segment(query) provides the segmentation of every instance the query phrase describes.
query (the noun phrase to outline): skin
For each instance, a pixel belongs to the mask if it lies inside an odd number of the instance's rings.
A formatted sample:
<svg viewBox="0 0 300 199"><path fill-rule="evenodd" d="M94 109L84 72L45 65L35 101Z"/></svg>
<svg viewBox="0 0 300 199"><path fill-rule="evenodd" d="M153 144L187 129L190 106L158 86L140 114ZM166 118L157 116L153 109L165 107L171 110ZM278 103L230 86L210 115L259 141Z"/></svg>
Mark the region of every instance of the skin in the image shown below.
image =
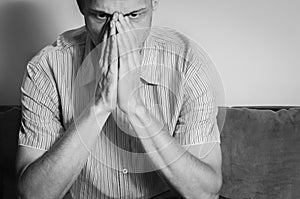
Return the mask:
<svg viewBox="0 0 300 199"><path fill-rule="evenodd" d="M85 3L83 11L85 17L85 21L87 29L90 34L95 45L97 45L102 41L98 37L105 24L107 18L112 16L117 13L127 16L130 20L131 24L137 29L144 29L137 32L137 37L139 41L139 47L144 42L148 34L149 28L151 27L152 21L153 12L157 7L158 1L146 0L112 0L114 1L106 0L90 0Z"/></svg>
<svg viewBox="0 0 300 199"><path fill-rule="evenodd" d="M83 11L88 31L95 45L102 43L110 48L103 48L102 56L103 64L110 64L109 73L100 77L96 95L96 102L89 104L80 116L76 124L71 125L60 139L48 151L44 151L20 146L17 161L17 169L19 178L18 189L22 198L62 198L76 179L85 164L91 150L100 131L111 112L118 106L126 115L141 140L145 150L149 152L164 148L156 153L149 153L149 157L157 168L163 168L158 171L168 184L186 198L217 198L222 183L221 166L221 156L220 145L216 143L206 158L200 158L196 152L200 150L202 146L191 147L188 151L174 140L164 127L163 123L149 113L136 90L139 85L139 65L141 61L140 54L136 50L142 45L149 31L136 31L137 28L151 27L152 13L156 9L158 1L140 0L90 0L85 6ZM109 30L99 37L106 21L103 12L112 18L109 26ZM128 14L143 8L143 14L138 16ZM112 61L114 56L119 56L118 61ZM80 140L78 134L84 139ZM175 159L172 164L167 164ZM85 146L81 145L84 140ZM98 121L95 121L95 114ZM141 139L146 137L149 139Z"/></svg>

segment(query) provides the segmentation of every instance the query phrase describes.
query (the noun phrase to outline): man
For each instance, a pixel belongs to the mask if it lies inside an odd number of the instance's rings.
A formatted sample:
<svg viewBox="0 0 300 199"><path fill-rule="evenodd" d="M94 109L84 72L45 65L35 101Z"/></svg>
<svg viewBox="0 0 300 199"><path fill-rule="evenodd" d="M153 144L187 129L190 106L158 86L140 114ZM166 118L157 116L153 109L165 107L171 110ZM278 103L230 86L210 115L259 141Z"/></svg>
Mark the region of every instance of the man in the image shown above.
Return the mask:
<svg viewBox="0 0 300 199"><path fill-rule="evenodd" d="M88 0L78 2L85 19L85 27L62 34L54 44L45 48L28 63L22 86L22 124L20 130L17 169L19 178L18 188L21 198L62 198L70 190L71 198L165 198L169 197L200 198L217 198L222 183L220 137L216 121L217 110L213 88L209 74L212 63L202 50L197 48L182 35L173 31L161 29L151 30L152 15L158 4L158 0Z"/></svg>

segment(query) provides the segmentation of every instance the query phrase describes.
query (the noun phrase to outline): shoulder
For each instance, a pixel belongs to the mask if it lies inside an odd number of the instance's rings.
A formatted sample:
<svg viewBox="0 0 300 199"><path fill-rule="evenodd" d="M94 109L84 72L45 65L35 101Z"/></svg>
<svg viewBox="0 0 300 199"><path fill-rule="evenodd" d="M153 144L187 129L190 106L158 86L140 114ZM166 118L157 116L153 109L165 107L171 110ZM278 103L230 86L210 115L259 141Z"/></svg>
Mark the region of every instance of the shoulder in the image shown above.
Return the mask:
<svg viewBox="0 0 300 199"><path fill-rule="evenodd" d="M86 39L86 31L85 26L77 29L67 31L63 33L58 36L56 41L50 45L48 45L41 49L29 62L26 68L35 75L37 73L42 73L47 76L51 78L51 76L55 75L55 71L62 70L62 67L71 67L67 65L72 65L73 58L75 53L81 53L83 52Z"/></svg>
<svg viewBox="0 0 300 199"><path fill-rule="evenodd" d="M46 56L47 56L52 53L64 52L69 50L71 48L79 48L85 44L86 38L86 31L85 27L83 27L76 29L67 31L59 35L54 43L50 45L48 45L41 50L32 58L31 62L35 63L39 61Z"/></svg>
<svg viewBox="0 0 300 199"><path fill-rule="evenodd" d="M164 51L164 54L170 55L172 58L177 60L176 63L180 63L180 67L182 67L178 69L183 72L187 79L193 73L203 67L215 67L207 52L198 44L194 41L183 34L173 29L168 28L164 27L153 27L150 32L150 36L152 44L158 49Z"/></svg>
<svg viewBox="0 0 300 199"><path fill-rule="evenodd" d="M170 28L162 27L156 27L151 29L150 35L152 40L154 44L164 48L172 48L179 53L188 53L199 56L197 57L201 59L206 59L207 55L206 51L198 44L190 38L182 33L181 33L176 30Z"/></svg>

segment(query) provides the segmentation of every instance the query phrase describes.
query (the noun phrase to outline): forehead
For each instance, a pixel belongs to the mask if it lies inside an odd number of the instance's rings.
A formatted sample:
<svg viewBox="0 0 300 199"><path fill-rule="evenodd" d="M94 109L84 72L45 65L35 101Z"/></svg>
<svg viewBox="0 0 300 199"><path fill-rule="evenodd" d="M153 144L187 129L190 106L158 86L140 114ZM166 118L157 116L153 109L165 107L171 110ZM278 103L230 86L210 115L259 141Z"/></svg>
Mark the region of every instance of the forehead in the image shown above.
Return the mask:
<svg viewBox="0 0 300 199"><path fill-rule="evenodd" d="M132 11L151 6L151 1L149 0L90 0L89 6L87 7L103 11L107 13L111 13L118 12L123 13L123 14L132 12Z"/></svg>

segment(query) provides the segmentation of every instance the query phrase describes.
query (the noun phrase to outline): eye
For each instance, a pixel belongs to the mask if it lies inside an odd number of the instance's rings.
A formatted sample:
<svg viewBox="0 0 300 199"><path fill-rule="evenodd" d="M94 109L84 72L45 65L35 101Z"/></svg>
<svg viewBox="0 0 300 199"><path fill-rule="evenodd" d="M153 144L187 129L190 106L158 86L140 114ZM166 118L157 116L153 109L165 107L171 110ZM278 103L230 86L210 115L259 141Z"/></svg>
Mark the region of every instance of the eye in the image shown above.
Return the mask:
<svg viewBox="0 0 300 199"><path fill-rule="evenodd" d="M131 13L130 15L129 13L129 18L135 19L139 17L141 15L137 13Z"/></svg>
<svg viewBox="0 0 300 199"><path fill-rule="evenodd" d="M105 14L95 14L95 17L100 20L105 20L107 17L107 15Z"/></svg>

